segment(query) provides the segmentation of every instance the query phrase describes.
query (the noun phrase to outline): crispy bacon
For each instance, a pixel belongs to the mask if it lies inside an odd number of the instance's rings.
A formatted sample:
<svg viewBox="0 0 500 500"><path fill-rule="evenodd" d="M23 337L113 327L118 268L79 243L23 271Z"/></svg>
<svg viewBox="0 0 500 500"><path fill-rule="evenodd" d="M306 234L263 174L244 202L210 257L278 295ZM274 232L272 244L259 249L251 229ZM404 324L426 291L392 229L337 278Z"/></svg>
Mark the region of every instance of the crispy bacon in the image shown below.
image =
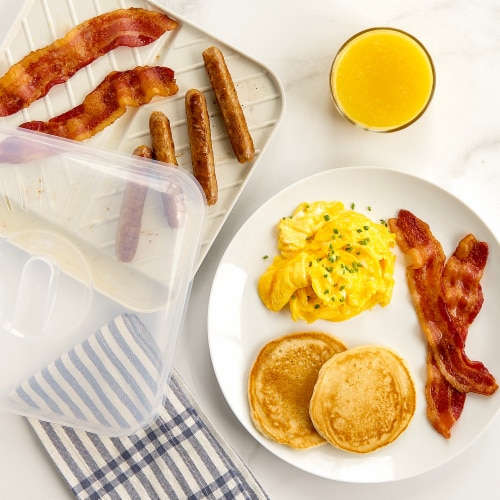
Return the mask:
<svg viewBox="0 0 500 500"><path fill-rule="evenodd" d="M61 38L45 47L32 52L10 68L0 80L0 116L8 116L28 106L36 100L46 95L54 85L65 82L79 70L99 57L120 46L139 47L152 43L167 31L175 29L179 24L164 13L137 8L115 10L90 19L78 25Z"/></svg>
<svg viewBox="0 0 500 500"><path fill-rule="evenodd" d="M397 218L389 221L391 230L396 234L397 241L403 252L410 256L413 262L407 267L407 278L410 291L420 324L425 334L440 372L453 387L461 392L474 392L485 395L492 395L499 387L494 377L480 361L472 361L465 355L464 340L459 330L453 321L447 308L442 288L441 278L443 273L445 258L441 245L433 236L428 225L406 210L401 210Z"/></svg>
<svg viewBox="0 0 500 500"><path fill-rule="evenodd" d="M465 345L468 329L481 309L484 299L480 282L488 257L489 250L486 242L479 242L473 234L469 234L461 240L454 253L447 261L443 271L442 282L444 296L449 313L462 338L463 344Z"/></svg>
<svg viewBox="0 0 500 500"><path fill-rule="evenodd" d="M111 72L98 87L86 96L82 104L46 122L40 121L33 121L24 123L19 127L75 140L84 140L96 134L125 113L127 106L139 106L149 102L155 96L169 96L174 94L179 90L174 78L174 72L169 68L158 66L153 67L145 66L122 72Z"/></svg>
<svg viewBox="0 0 500 500"><path fill-rule="evenodd" d="M33 141L28 137L9 136L0 142L0 163L11 163L16 164L25 163L41 159L53 154L53 152L49 146Z"/></svg>
<svg viewBox="0 0 500 500"><path fill-rule="evenodd" d="M441 373L434 359L432 350L428 345L427 362L427 378L425 387L425 391L427 406L427 415L428 419L434 428L443 436L448 439L451 437L451 429L461 416L465 403L466 397L466 393L459 391L452 386L448 382Z"/></svg>
<svg viewBox="0 0 500 500"><path fill-rule="evenodd" d="M488 256L488 243L478 241L471 233L461 240L454 253L445 264L441 281L446 305L451 319L461 334L464 345L466 340L469 327L481 309L483 302L483 295L480 283ZM426 389L427 415L434 428L446 438L451 438L451 429L460 417L466 400L466 393L461 392L451 386L441 373L433 357L432 350L428 347Z"/></svg>

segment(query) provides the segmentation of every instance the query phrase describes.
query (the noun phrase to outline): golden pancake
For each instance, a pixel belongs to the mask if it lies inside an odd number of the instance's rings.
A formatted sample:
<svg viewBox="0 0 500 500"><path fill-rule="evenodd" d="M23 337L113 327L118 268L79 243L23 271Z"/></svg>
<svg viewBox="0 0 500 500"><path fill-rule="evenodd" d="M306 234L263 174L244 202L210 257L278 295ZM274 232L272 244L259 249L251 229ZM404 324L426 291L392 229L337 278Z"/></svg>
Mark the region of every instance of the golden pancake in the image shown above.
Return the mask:
<svg viewBox="0 0 500 500"><path fill-rule="evenodd" d="M348 350L335 356L326 362L320 370L310 403L310 416L318 433L331 444L342 450L358 453L367 453L392 443L407 428L414 414L416 406L416 394L412 377L404 360L389 348L378 346L360 346Z"/></svg>
<svg viewBox="0 0 500 500"><path fill-rule="evenodd" d="M345 350L346 346L335 337L319 332L300 332L287 335L267 343L260 351L249 373L248 394L251 417L256 428L267 437L277 442L294 448L303 449L323 444L325 441L316 431L309 416L309 402L321 366L334 355Z"/></svg>

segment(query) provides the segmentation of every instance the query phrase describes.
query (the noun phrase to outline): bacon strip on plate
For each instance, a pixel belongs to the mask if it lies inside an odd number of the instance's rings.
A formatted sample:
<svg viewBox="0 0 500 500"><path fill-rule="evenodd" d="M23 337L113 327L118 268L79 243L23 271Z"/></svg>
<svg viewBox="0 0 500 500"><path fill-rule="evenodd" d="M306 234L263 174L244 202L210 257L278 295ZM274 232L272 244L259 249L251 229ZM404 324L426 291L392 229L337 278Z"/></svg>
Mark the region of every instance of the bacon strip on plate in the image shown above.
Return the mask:
<svg viewBox="0 0 500 500"><path fill-rule="evenodd" d="M451 430L460 417L464 408L466 397L466 393L461 392L451 386L441 373L434 359L432 350L428 345L427 364L427 377L425 391L427 406L427 415L428 419L434 428L443 436L448 439L451 437Z"/></svg>
<svg viewBox="0 0 500 500"><path fill-rule="evenodd" d="M40 121L33 121L24 123L19 127L69 139L82 140L89 138L105 128L125 113L127 106L140 106L149 102L156 96L170 96L178 92L178 87L175 82L173 69L160 66L145 66L121 72L111 72L98 87L86 96L82 104L46 122Z"/></svg>
<svg viewBox="0 0 500 500"><path fill-rule="evenodd" d="M99 57L120 46L139 47L152 43L167 31L175 29L179 23L163 13L139 8L119 9L92 18L80 24L71 30L62 38L45 47L32 52L10 68L0 80L0 116L8 116L28 106L33 102L46 95L53 86L65 82L79 70L92 62Z"/></svg>
<svg viewBox="0 0 500 500"><path fill-rule="evenodd" d="M406 210L401 210L396 218L389 221L391 230L396 234L398 245L413 261L407 268L407 278L410 291L420 324L425 334L440 372L451 385L460 392L473 392L484 395L492 395L499 387L494 377L480 361L473 361L468 358L464 349L464 340L459 329L450 316L442 290L442 280L445 258L441 245L433 236L428 225Z"/></svg>
<svg viewBox="0 0 500 500"><path fill-rule="evenodd" d="M448 311L460 334L465 345L468 329L481 309L484 299L480 282L488 257L489 251L487 243L478 241L473 234L469 234L461 240L454 253L447 261L443 271L442 281L444 297Z"/></svg>
<svg viewBox="0 0 500 500"><path fill-rule="evenodd" d="M487 260L489 251L487 243L478 241L471 233L461 240L454 253L445 264L442 277L442 283L445 302L451 318L462 337L464 345L466 340L469 327L481 309L483 302L483 295L480 283ZM426 389L427 415L434 428L446 438L451 438L451 429L460 417L466 400L466 394L457 390L443 377L433 357L432 349L428 348Z"/></svg>

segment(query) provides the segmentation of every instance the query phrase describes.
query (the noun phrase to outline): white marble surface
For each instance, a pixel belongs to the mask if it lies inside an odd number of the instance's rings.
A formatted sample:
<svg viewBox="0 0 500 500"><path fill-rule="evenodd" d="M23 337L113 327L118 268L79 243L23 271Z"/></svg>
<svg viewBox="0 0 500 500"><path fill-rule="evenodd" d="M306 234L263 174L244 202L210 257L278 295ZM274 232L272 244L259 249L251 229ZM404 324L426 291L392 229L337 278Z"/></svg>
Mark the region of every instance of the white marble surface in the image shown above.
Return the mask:
<svg viewBox="0 0 500 500"><path fill-rule="evenodd" d="M217 265L228 243L245 220L269 197L294 181L323 170L348 165L378 165L416 174L438 183L460 197L481 216L500 238L500 11L497 0L468 1L464 0L385 0L379 3L368 0L317 0L313 2L274 0L163 0L166 6L272 68L284 84L287 104L283 120L273 140L197 275L176 359L176 366L197 396L208 414L251 468L273 500L317 498L350 499L407 499L435 498L459 500L473 498L500 499L500 416L466 452L438 469L411 479L391 483L370 485L341 483L322 479L293 468L272 455L251 438L233 415L221 393L214 375L208 350L206 318L208 296ZM406 130L391 134L372 134L358 130L342 121L331 104L328 89L328 72L333 54L342 41L355 32L374 25L388 25L407 30L422 40L433 56L437 72L437 87L432 105L421 120ZM0 497L11 500L71 498L71 494L22 418L0 413ZM0 33L5 33L15 17L19 4L0 0Z"/></svg>

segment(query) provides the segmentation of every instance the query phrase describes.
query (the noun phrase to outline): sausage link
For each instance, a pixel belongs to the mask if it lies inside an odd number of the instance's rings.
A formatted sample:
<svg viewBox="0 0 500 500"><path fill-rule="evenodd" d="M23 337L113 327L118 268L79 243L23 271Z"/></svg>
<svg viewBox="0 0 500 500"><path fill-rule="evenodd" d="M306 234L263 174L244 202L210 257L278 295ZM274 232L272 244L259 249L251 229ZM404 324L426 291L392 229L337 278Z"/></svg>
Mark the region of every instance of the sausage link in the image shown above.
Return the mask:
<svg viewBox="0 0 500 500"><path fill-rule="evenodd" d="M203 93L196 89L189 89L185 96L185 102L188 130L190 141L191 152L193 171L194 176L198 180L204 191L208 205L213 205L217 202L218 196L218 190L211 137L210 122L205 97Z"/></svg>
<svg viewBox="0 0 500 500"><path fill-rule="evenodd" d="M152 143L153 153L155 160L177 166L178 164L175 152L175 148L169 119L162 111L153 111L150 116L149 122L149 126ZM176 201L177 195L178 187L172 187L173 192L166 192L162 193L162 198L164 210L164 214L170 227L175 228L179 227L178 206L180 199Z"/></svg>
<svg viewBox="0 0 500 500"><path fill-rule="evenodd" d="M151 148L145 145L141 145L141 146L136 147L133 152L133 155L148 159L152 159L153 157L153 152Z"/></svg>
<svg viewBox="0 0 500 500"><path fill-rule="evenodd" d="M125 188L121 204L115 243L115 249L117 258L119 262L128 263L132 261L136 253L140 235L142 218L145 200L148 190L147 186L128 181ZM144 146L139 146L134 150L133 154L145 158L152 159L153 155L151 148Z"/></svg>
<svg viewBox="0 0 500 500"><path fill-rule="evenodd" d="M239 163L246 163L253 160L255 153L254 144L230 73L226 64L225 59L220 49L215 46L211 46L202 52L205 68L210 80L228 135L233 151Z"/></svg>
<svg viewBox="0 0 500 500"><path fill-rule="evenodd" d="M149 126L152 143L154 158L159 161L176 165L178 164L175 154L175 150L173 138L169 119L162 111L153 111L150 116L149 122Z"/></svg>

